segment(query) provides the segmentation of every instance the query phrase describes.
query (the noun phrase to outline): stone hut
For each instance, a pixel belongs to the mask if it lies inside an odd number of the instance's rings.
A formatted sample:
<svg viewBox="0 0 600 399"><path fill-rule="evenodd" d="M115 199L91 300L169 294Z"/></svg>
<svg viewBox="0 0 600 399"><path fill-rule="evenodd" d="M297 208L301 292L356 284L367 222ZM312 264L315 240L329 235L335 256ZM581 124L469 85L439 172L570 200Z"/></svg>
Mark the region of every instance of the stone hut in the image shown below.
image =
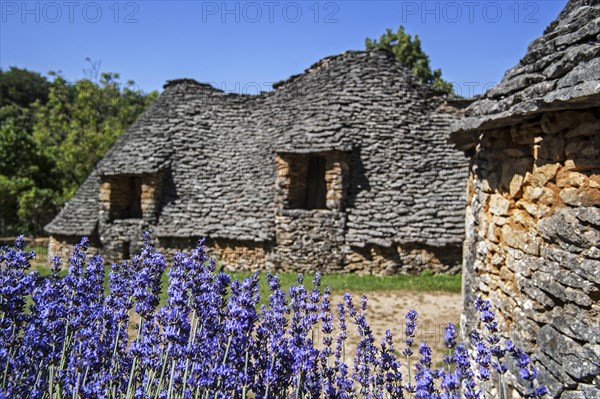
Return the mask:
<svg viewBox="0 0 600 399"><path fill-rule="evenodd" d="M600 398L600 1L575 0L569 2L557 19L549 25L542 36L531 43L526 54L515 67L507 71L501 83L468 107L463 118L454 128L450 140L471 156L468 186L463 272L464 320L473 320L473 301L475 296L487 297L499 311L501 324L508 328L509 335L533 353L541 372L541 378L554 398L583 399Z"/></svg>
<svg viewBox="0 0 600 399"><path fill-rule="evenodd" d="M169 81L155 103L114 145L73 198L45 229L51 234L50 254L65 253L80 236L89 236L103 255L112 261L127 258L139 248L143 230L149 230L165 252L192 247L200 236L206 236L208 249L228 270L282 270L389 274L419 272L426 268L436 271L459 272L464 234L464 207L468 159L447 142L450 126L461 114L461 101L435 92L419 82L385 50L370 51L352 51L320 60L303 73L273 85L275 90L255 95L228 93L190 79Z"/></svg>

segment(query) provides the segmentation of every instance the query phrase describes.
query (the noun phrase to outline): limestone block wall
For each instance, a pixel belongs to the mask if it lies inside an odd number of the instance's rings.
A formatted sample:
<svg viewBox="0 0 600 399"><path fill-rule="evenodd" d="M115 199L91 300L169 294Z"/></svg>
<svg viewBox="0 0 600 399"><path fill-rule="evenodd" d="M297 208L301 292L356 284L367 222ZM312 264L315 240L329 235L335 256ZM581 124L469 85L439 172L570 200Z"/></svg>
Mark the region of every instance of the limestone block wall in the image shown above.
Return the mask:
<svg viewBox="0 0 600 399"><path fill-rule="evenodd" d="M143 174L141 177L141 207L143 215L143 219L149 223L156 223L160 210L161 198L163 193L165 177L163 172L148 174Z"/></svg>
<svg viewBox="0 0 600 399"><path fill-rule="evenodd" d="M230 240L211 240L207 243L209 250L209 255L215 259L218 259L227 271L248 271L255 272L269 270L266 266L267 262L268 250L267 246L259 243L249 242L242 242Z"/></svg>
<svg viewBox="0 0 600 399"><path fill-rule="evenodd" d="M299 242L287 242L290 238L283 233L278 239L281 247L272 242L256 243L258 242L221 239L207 239L205 243L208 254L216 260L227 271L316 272L331 274L338 273L350 273L383 275L402 274L417 274L427 270L433 272L455 273L460 271L462 248L455 246L436 248L417 246L397 246L390 248L373 245L363 248L348 247L343 240L343 236L334 237L328 236L335 227L329 230L322 228L329 222L334 223L334 218L319 211L303 211L318 213L310 218L290 218L295 225L293 230L298 232L296 236ZM177 251L189 253L199 239L158 238L158 247L170 260ZM304 252L293 251L294 245L307 248ZM321 258L315 258L317 252ZM299 232L305 232L305 235L300 235ZM300 227L298 220L302 223Z"/></svg>
<svg viewBox="0 0 600 399"><path fill-rule="evenodd" d="M139 251L143 243L143 232L152 229L152 225L157 223L164 178L162 171L154 174L102 176L100 184L99 195L99 235L103 244L102 252L105 258L117 262L129 258Z"/></svg>
<svg viewBox="0 0 600 399"><path fill-rule="evenodd" d="M306 190L306 179L303 177L307 174L308 164L302 160L306 157L300 154L279 154L275 157L276 177L276 181L275 202L280 209L297 208L301 206L302 198Z"/></svg>
<svg viewBox="0 0 600 399"><path fill-rule="evenodd" d="M474 320L472 300L478 295L489 299L498 310L500 320L513 338L534 354L544 383L554 398L597 398L600 390L600 108L583 110L548 112L512 126L484 132L470 168L463 277L465 305L464 314L467 320ZM513 377L513 381L518 387L520 382Z"/></svg>
<svg viewBox="0 0 600 399"><path fill-rule="evenodd" d="M348 176L347 156L344 152L330 151L321 153L299 154L277 154L275 159L276 171L276 183L275 250L270 261L276 269L283 271L297 271L334 273L341 271L344 261L346 215L344 211L346 187ZM308 159L312 156L324 157L324 178L325 192L324 209L302 209L307 189Z"/></svg>
<svg viewBox="0 0 600 399"><path fill-rule="evenodd" d="M333 273L342 271L344 257L343 250L345 243L345 214L331 210L284 210L281 215L276 215L276 246L273 258L274 266L279 271L295 271Z"/></svg>
<svg viewBox="0 0 600 399"><path fill-rule="evenodd" d="M374 245L369 245L363 248L353 247L345 255L344 264L344 270L348 272L367 273L381 275L404 274L418 274L428 270L434 273L460 273L462 262L462 248L458 245L449 245L442 247L436 247L414 244L397 244L389 247L385 247Z"/></svg>
<svg viewBox="0 0 600 399"><path fill-rule="evenodd" d="M151 231L151 226L141 219L124 219L120 220L115 220L109 224L105 225L101 224L100 235L103 244L102 249L102 254L105 259L111 262L118 262L129 259L140 251L143 245L143 235L145 231Z"/></svg>
<svg viewBox="0 0 600 399"><path fill-rule="evenodd" d="M73 251L75 243L74 240L69 239L66 237L54 236L49 237L48 256L50 260L55 256L59 257L64 261L70 257Z"/></svg>
<svg viewBox="0 0 600 399"><path fill-rule="evenodd" d="M70 236L50 236L48 244L48 260L51 261L54 256L58 256L61 259L63 268L68 267L68 262L74 250L74 246L80 242L81 238L78 238ZM88 253L91 254L101 253L100 244L92 238L91 244Z"/></svg>
<svg viewBox="0 0 600 399"><path fill-rule="evenodd" d="M326 205L327 209L339 211L343 211L345 206L345 196L347 191L349 168L346 157L342 154L336 154L336 156L328 157L326 159L325 172L326 194Z"/></svg>
<svg viewBox="0 0 600 399"><path fill-rule="evenodd" d="M248 241L240 241L224 239L206 239L204 245L206 246L208 255L218 262L218 266L227 271L247 271L254 272L271 270L268 267L268 259L270 252L270 246L265 243L259 243ZM161 238L157 240L157 247L166 257L169 263L176 252L190 253L193 248L197 245L200 238Z"/></svg>

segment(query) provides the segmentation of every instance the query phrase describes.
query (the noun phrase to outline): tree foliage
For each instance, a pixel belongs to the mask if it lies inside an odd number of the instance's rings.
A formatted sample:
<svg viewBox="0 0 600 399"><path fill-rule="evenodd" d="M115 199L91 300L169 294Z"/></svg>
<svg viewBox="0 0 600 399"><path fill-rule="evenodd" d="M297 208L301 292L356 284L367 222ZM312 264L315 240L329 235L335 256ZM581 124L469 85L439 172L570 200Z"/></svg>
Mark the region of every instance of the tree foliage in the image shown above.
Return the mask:
<svg viewBox="0 0 600 399"><path fill-rule="evenodd" d="M5 71L0 70L0 235L22 233L41 234L44 225L52 219L60 208L76 191L79 186L114 142L157 96L156 92L146 94L134 88L134 83L130 81L123 84L116 73L101 73L98 81L83 79L73 83L68 82L58 74L51 72L47 78L38 73L12 67Z"/></svg>
<svg viewBox="0 0 600 399"><path fill-rule="evenodd" d="M417 78L423 82L431 85L436 89L442 92L448 93L452 93L452 84L442 79L442 73L440 69L431 70L429 56L421 49L421 42L418 35L412 36L406 33L404 28L401 24L396 32L388 28L385 33L380 36L379 40L367 38L365 42L366 49L382 48L392 52L400 63L410 69Z"/></svg>
<svg viewBox="0 0 600 399"><path fill-rule="evenodd" d="M27 107L34 102L39 101L45 103L47 99L49 87L51 83L43 76L38 73L13 67L10 67L8 71L2 71L0 68L0 108L12 104L22 107Z"/></svg>

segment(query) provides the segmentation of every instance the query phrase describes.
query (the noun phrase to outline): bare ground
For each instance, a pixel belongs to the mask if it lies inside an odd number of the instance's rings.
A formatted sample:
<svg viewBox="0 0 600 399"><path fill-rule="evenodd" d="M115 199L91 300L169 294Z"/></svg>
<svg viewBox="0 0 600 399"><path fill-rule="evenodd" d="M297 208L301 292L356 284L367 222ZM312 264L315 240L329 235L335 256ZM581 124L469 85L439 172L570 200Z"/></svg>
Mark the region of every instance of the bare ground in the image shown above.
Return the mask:
<svg viewBox="0 0 600 399"><path fill-rule="evenodd" d="M445 351L443 344L443 335L444 329L450 322L455 324L458 328L460 317L461 295L457 293L405 291L379 291L363 293L368 297L366 315L367 321L372 330L376 346L380 345L381 340L385 335L386 330L390 330L394 337L394 345L398 355L404 348L405 315L410 310L415 310L418 314L416 335L413 350L415 354L414 362L418 359L418 345L422 341L432 348L434 366L440 365ZM352 320L347 320L348 336L345 346L346 363L352 365L354 356L360 337ZM134 340L137 334L136 324L139 320L139 316L132 311L131 316L131 322L128 329L130 342ZM333 294L331 300L334 317L338 315L337 304L343 301L343 294ZM362 292L352 292L353 301L356 308L360 307ZM317 347L321 347L321 337L317 328L315 339ZM401 358L403 374L406 374L405 361ZM338 333L337 321L334 322L335 327L334 338Z"/></svg>
<svg viewBox="0 0 600 399"><path fill-rule="evenodd" d="M394 345L397 352L401 352L404 347L405 316L408 311L414 309L418 314L416 336L413 351L417 353L418 344L422 341L432 348L434 365L440 364L444 353L443 338L444 328L451 322L458 326L460 318L461 304L461 295L457 293L430 292L390 291L380 291L378 292L365 293L368 298L366 316L374 336L377 345L379 345L387 330L391 331L394 337ZM349 320L348 325L348 344L346 348L347 357L355 353L357 344L360 338L354 326ZM332 305L336 305L343 300L343 295L332 295ZM353 301L356 306L360 306L360 300L362 293L353 293ZM333 314L338 314L336 309Z"/></svg>

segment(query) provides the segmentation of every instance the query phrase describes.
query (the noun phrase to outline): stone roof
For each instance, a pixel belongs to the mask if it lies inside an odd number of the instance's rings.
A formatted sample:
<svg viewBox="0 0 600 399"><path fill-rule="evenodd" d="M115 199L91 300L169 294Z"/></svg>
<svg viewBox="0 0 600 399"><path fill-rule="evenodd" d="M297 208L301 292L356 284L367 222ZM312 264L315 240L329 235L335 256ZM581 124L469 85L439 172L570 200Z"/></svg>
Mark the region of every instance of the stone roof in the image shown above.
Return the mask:
<svg viewBox="0 0 600 399"><path fill-rule="evenodd" d="M432 91L430 87L419 82L385 50L351 51L321 60L303 73L276 84L274 90L256 95L225 93L209 85L186 79L170 81L155 103L117 142L97 167L96 175L137 174L169 171L176 196L164 202L154 234L160 237L194 237L205 235L215 238L260 241L274 240L275 234L275 153L298 153L340 151L349 152L351 176L348 189L347 220L347 241L352 244L410 242L437 245L461 242L463 235L463 206L466 178L466 161L461 153L451 148L447 141L450 126L459 116L460 110L451 105L451 98ZM90 227L99 194L86 186L81 188L67 206L46 229L50 234L66 234L75 231L73 227L82 218L78 233ZM66 209L89 208L67 214Z"/></svg>
<svg viewBox="0 0 600 399"><path fill-rule="evenodd" d="M466 109L465 117L453 126L451 139L460 149L469 149L477 140L477 131L486 130L508 125L534 114L548 110L583 108L600 104L600 0L570 0L556 20L549 24L543 35L530 43L526 54L517 65L507 71L501 82Z"/></svg>
<svg viewBox="0 0 600 399"><path fill-rule="evenodd" d="M100 180L95 169L83 183L75 194L64 206L52 222L45 226L47 233L68 236L91 236L97 226L98 220L99 192L99 188Z"/></svg>

